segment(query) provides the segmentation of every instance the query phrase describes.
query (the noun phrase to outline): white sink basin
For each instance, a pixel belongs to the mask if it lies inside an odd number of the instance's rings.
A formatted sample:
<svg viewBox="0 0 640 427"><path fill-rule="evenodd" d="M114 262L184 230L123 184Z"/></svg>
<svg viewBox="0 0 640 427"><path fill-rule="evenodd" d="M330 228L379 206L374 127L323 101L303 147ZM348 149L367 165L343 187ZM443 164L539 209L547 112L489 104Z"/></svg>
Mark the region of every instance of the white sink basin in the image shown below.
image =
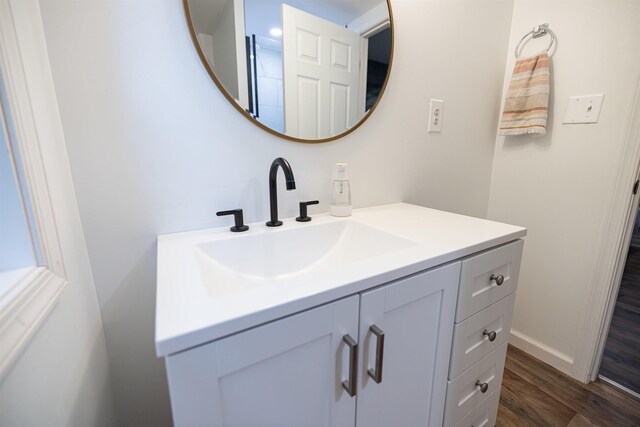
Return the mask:
<svg viewBox="0 0 640 427"><path fill-rule="evenodd" d="M247 280L263 282L272 282L286 279L318 270L341 266L387 254L417 245L417 243L387 232L349 220L317 224L307 224L294 228L266 231L258 234L240 235L230 235L228 239L210 241L196 244L197 249L210 261L214 262L217 266L242 276Z"/></svg>
<svg viewBox="0 0 640 427"><path fill-rule="evenodd" d="M396 204L354 210L350 218L338 218L318 213L310 223L298 223L292 218L284 219L284 226L275 229L267 228L263 222L249 224L250 230L243 233L230 233L228 227L206 230L198 230L162 236L158 240L158 274L156 318L156 346L158 355L167 356L296 313L353 295L366 290L511 241L526 234L526 230L522 228L406 204Z"/></svg>

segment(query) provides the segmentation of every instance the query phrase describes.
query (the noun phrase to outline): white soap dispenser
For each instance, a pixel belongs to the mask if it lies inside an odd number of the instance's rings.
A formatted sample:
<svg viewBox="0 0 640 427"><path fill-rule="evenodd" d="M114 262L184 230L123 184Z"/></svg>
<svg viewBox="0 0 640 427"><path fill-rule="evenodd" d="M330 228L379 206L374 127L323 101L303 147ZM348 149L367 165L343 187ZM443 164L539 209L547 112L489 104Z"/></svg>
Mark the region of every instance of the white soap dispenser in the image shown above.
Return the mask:
<svg viewBox="0 0 640 427"><path fill-rule="evenodd" d="M330 207L330 212L332 216L343 217L350 216L352 212L352 206L350 186L347 171L347 163L336 163L336 174L333 182L332 195Z"/></svg>

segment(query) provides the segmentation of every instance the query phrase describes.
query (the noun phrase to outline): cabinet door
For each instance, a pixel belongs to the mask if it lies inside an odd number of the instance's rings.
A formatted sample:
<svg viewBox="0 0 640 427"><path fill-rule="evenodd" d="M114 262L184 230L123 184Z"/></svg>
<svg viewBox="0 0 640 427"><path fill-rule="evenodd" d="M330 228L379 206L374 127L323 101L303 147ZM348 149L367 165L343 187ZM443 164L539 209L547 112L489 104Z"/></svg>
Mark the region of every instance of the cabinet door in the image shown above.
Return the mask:
<svg viewBox="0 0 640 427"><path fill-rule="evenodd" d="M447 376L455 312L457 289L461 264L458 262L407 278L361 295L359 343L361 347L360 372L357 411L357 425L361 427L413 427L442 425L447 383ZM380 332L384 332L384 345L380 367L378 345Z"/></svg>
<svg viewBox="0 0 640 427"><path fill-rule="evenodd" d="M355 397L351 397L342 386L342 382L349 379L349 347L342 338L347 334L357 341L358 328L358 296L354 296L295 315L168 357L167 366L175 426L296 426L353 426L355 422Z"/></svg>

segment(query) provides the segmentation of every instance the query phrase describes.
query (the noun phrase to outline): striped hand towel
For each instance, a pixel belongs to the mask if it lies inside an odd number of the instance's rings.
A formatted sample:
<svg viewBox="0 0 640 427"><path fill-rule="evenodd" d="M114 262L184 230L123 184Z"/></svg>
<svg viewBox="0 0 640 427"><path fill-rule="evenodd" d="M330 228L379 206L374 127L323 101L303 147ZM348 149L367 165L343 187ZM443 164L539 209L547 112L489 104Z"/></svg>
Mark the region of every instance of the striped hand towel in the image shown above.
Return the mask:
<svg viewBox="0 0 640 427"><path fill-rule="evenodd" d="M534 56L520 59L516 62L506 97L499 131L500 135L546 134L546 129L549 93L550 89L549 82L549 60L547 52Z"/></svg>

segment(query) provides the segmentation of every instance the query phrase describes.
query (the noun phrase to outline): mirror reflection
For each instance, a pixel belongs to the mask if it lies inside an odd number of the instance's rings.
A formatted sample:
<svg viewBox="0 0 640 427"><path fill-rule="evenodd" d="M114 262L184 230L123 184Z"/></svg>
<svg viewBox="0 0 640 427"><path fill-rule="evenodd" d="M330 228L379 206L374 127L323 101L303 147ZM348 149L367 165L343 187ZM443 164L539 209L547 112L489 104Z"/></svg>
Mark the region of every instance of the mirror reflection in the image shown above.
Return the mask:
<svg viewBox="0 0 640 427"><path fill-rule="evenodd" d="M236 106L247 113L250 118L274 132L293 139L312 141L334 139L356 128L375 106L384 89L391 62L392 50L392 34L390 14L387 0L185 0L185 8L193 37L202 60L219 87Z"/></svg>

